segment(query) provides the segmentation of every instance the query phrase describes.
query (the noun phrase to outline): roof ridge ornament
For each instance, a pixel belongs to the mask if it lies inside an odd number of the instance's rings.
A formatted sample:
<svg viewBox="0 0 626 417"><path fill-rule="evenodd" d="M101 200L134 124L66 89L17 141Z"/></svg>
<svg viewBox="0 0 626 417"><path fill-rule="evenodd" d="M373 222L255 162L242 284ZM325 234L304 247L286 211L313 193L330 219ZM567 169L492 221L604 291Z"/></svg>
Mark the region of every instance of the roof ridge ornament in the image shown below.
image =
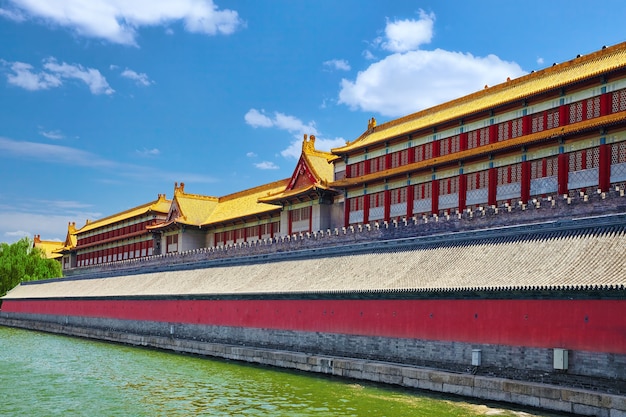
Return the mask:
<svg viewBox="0 0 626 417"><path fill-rule="evenodd" d="M303 136L303 142L302 149L303 153L310 153L315 152L315 141L316 139L314 135L307 136L309 135L305 134Z"/></svg>

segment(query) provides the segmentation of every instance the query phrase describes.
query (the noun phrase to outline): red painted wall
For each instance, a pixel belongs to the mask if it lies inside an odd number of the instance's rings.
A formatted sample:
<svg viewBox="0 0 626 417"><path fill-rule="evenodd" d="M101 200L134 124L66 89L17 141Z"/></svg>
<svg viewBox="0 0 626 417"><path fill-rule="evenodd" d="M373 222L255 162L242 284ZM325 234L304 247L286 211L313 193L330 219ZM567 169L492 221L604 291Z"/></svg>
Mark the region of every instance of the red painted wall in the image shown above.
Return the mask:
<svg viewBox="0 0 626 417"><path fill-rule="evenodd" d="M118 319L189 323L222 326L232 326L406 338L548 348L559 347L578 350L626 354L626 300L53 300L3 300L2 311L7 312L98 317Z"/></svg>

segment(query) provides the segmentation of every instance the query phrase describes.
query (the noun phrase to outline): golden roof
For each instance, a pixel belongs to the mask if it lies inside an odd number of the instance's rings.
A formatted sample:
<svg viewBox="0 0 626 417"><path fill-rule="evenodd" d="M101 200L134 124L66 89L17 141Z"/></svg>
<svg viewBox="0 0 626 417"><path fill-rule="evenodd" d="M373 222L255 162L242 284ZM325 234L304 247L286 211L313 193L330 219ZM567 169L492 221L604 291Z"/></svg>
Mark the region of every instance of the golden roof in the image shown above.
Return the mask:
<svg viewBox="0 0 626 417"><path fill-rule="evenodd" d="M607 47L595 52L521 77L474 93L409 115L377 126L370 121L367 131L354 141L339 148L332 149L333 153L344 154L370 146L405 134L451 121L458 120L469 115L488 110L503 104L542 93L604 73L626 66L626 41L611 47Z"/></svg>
<svg viewBox="0 0 626 417"><path fill-rule="evenodd" d="M219 198L219 202L216 208L203 223L203 225L209 225L223 223L243 218L247 216L251 216L258 215L274 211L278 209L276 206L258 201L262 197L284 190L284 189L291 179L288 178L225 196Z"/></svg>
<svg viewBox="0 0 626 417"><path fill-rule="evenodd" d="M174 199L172 205L178 208L178 216L172 220L182 224L195 225L202 225L206 219L218 205L218 197L206 196L195 194L188 194L184 192L184 183L181 183L180 187L175 186Z"/></svg>
<svg viewBox="0 0 626 417"><path fill-rule="evenodd" d="M157 200L138 206L116 214L94 221L89 221L80 229L75 233L79 234L99 228L104 226L152 212L167 214L170 208L171 200L167 200L165 194L159 194Z"/></svg>
<svg viewBox="0 0 626 417"><path fill-rule="evenodd" d="M65 242L57 241L53 241L41 240L39 235L35 235L34 240L33 247L41 249L45 253L46 258L51 259L56 259L61 257L63 255L56 251L63 248Z"/></svg>
<svg viewBox="0 0 626 417"><path fill-rule="evenodd" d="M260 202L274 203L275 204L290 197L306 194L312 191L319 189L327 190L329 182L333 181L334 177L334 168L331 162L336 156L328 152L319 151L315 149L315 136L308 137L304 135L301 155L289 183L284 189L279 192L268 195L259 199ZM305 164L307 168L315 179L314 183L301 186L297 188L295 187L296 181L299 175L303 175L300 171L301 164Z"/></svg>

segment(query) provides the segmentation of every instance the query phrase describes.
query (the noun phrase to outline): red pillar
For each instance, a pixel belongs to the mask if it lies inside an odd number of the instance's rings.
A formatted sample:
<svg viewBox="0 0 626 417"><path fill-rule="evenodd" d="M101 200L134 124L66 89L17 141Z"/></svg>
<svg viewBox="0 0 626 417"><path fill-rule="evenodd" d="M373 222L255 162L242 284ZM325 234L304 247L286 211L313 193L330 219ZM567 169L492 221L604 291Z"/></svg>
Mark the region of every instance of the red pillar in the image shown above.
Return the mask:
<svg viewBox="0 0 626 417"><path fill-rule="evenodd" d="M350 204L350 200L346 195L344 198L344 227L348 227L349 223Z"/></svg>
<svg viewBox="0 0 626 417"><path fill-rule="evenodd" d="M493 124L489 126L489 142L490 144L495 143L497 143L498 139L497 134L497 125Z"/></svg>
<svg viewBox="0 0 626 417"><path fill-rule="evenodd" d="M601 140L601 144L599 147L599 187L602 192L606 192L610 189L611 154L609 145L605 143L605 139L603 137Z"/></svg>
<svg viewBox="0 0 626 417"><path fill-rule="evenodd" d="M491 167L488 171L488 205L493 206L497 204L497 168Z"/></svg>
<svg viewBox="0 0 626 417"><path fill-rule="evenodd" d="M384 221L389 221L390 219L390 204L391 206L390 197L390 191L385 189L384 194Z"/></svg>
<svg viewBox="0 0 626 417"><path fill-rule="evenodd" d="M522 117L522 135L527 135L530 133L531 129L531 116L529 115L527 115Z"/></svg>
<svg viewBox="0 0 626 417"><path fill-rule="evenodd" d="M288 212L288 235L291 235L292 233L292 212L290 209Z"/></svg>
<svg viewBox="0 0 626 417"><path fill-rule="evenodd" d="M439 140L435 140L437 141L432 142L432 157L435 158L439 157L441 155L440 151L441 141Z"/></svg>
<svg viewBox="0 0 626 417"><path fill-rule="evenodd" d="M461 133L459 137L459 143L460 151L464 151L468 149L468 133L466 132L462 133Z"/></svg>
<svg viewBox="0 0 626 417"><path fill-rule="evenodd" d="M407 219L411 218L413 215L413 211L414 191L414 186L412 185L407 185L407 202L406 200L407 206Z"/></svg>
<svg viewBox="0 0 626 417"><path fill-rule="evenodd" d="M369 219L370 201L370 195L367 194L363 196L363 203L364 201L363 207L363 224L369 223Z"/></svg>
<svg viewBox="0 0 626 417"><path fill-rule="evenodd" d="M521 164L521 199L525 204L530 200L530 187L531 177L530 162L525 160Z"/></svg>
<svg viewBox="0 0 626 417"><path fill-rule="evenodd" d="M569 123L569 119L568 108L570 106L564 104L559 107L559 126L564 126L568 124Z"/></svg>
<svg viewBox="0 0 626 417"><path fill-rule="evenodd" d="M569 165L569 155L565 153L560 153L557 158L558 172L558 194L563 195L568 194L568 187Z"/></svg>
<svg viewBox="0 0 626 417"><path fill-rule="evenodd" d="M439 210L438 206L439 194L439 180L434 179L436 180L432 180L431 185L431 213L434 214L438 214Z"/></svg>
<svg viewBox="0 0 626 417"><path fill-rule="evenodd" d="M465 210L466 206L467 184L467 178L466 174L462 173L459 176L458 199L458 203L459 211L461 211Z"/></svg>
<svg viewBox="0 0 626 417"><path fill-rule="evenodd" d="M611 94L609 93L605 93L600 96L600 115L603 116L610 114L611 110Z"/></svg>

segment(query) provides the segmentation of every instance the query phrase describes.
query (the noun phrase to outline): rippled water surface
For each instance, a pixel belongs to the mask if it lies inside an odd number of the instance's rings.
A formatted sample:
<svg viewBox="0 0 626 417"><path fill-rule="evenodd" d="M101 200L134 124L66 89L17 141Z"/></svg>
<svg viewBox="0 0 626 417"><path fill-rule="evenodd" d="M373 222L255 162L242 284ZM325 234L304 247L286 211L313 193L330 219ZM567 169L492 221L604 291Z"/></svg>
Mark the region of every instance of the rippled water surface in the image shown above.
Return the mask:
<svg viewBox="0 0 626 417"><path fill-rule="evenodd" d="M467 403L458 399L426 395L417 391L394 389L373 385L197 357L0 327L0 415L7 416L250 416L467 416L493 415L516 416L545 415L503 409L498 406Z"/></svg>

